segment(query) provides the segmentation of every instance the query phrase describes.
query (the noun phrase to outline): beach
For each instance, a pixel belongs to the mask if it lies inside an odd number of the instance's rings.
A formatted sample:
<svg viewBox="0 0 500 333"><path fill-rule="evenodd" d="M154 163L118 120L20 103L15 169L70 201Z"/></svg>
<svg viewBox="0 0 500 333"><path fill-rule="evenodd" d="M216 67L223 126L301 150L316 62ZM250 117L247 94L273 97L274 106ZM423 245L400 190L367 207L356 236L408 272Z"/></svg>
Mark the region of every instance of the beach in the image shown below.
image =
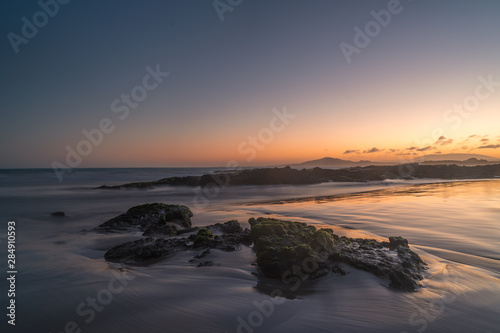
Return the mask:
<svg viewBox="0 0 500 333"><path fill-rule="evenodd" d="M215 169L77 169L65 183L58 183L50 170L1 171L2 220L15 220L17 227L17 303L16 326L24 331L64 332L70 330L85 332L112 332L135 331L160 332L437 332L495 332L500 325L500 251L498 244L500 229L498 225L500 196L499 180L446 182L433 180L298 185L225 187L202 208L193 204L193 188L168 186L145 190L102 191L93 188L103 184L151 180L158 176L198 175ZM108 249L125 241L140 238L138 234L98 234L90 229L136 205L153 202L187 205L193 210L192 226L202 226L236 219L246 228L250 217L273 217L330 227L340 235L381 239L396 235L408 239L411 248L428 263L421 290L409 293L392 290L381 280L369 273L353 269L345 276L332 274L314 281L306 278L296 286L263 277L258 271L253 250L246 246L233 253L212 250L209 257L217 264L211 267L198 267L189 261L197 251L175 254L151 265L136 266L105 262L103 256ZM53 211L64 211L65 217L51 216ZM5 280L0 286L4 290L8 286Z"/></svg>

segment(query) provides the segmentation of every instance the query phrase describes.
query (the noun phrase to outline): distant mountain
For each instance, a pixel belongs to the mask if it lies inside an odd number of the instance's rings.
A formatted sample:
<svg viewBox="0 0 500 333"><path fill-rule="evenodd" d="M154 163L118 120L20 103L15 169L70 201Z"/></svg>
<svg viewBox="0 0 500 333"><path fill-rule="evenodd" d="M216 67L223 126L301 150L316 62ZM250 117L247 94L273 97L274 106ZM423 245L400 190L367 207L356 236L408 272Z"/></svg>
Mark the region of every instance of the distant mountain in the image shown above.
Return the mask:
<svg viewBox="0 0 500 333"><path fill-rule="evenodd" d="M427 161L431 162L438 161L465 161L470 159L485 160L491 162L496 162L500 161L500 159L485 155L477 154L430 154L428 155L424 155L414 159L415 162L422 162Z"/></svg>
<svg viewBox="0 0 500 333"><path fill-rule="evenodd" d="M357 162L353 161L329 157L325 157L320 159L308 161L290 166L300 168L311 168L315 167L330 168L342 168L359 166L380 165L391 165L396 163L385 162L381 163L382 162L374 162L366 160L361 160Z"/></svg>
<svg viewBox="0 0 500 333"><path fill-rule="evenodd" d="M500 159L489 156L477 154L430 154L418 157L410 161L411 163L430 164L436 165L440 164L475 165L482 165L496 163L500 163ZM345 160L337 158L327 157L315 160L307 161L302 163L291 165L289 166L296 168L312 168L316 167L325 168L344 168L360 166L361 167L373 165L382 166L396 165L402 163L398 161L375 162L366 160L355 161Z"/></svg>
<svg viewBox="0 0 500 333"><path fill-rule="evenodd" d="M495 164L499 164L499 161L490 161L483 159L469 158L471 159L463 160L465 161L451 160L429 161L423 161L419 162L419 164L424 165L449 165L470 166L488 165Z"/></svg>

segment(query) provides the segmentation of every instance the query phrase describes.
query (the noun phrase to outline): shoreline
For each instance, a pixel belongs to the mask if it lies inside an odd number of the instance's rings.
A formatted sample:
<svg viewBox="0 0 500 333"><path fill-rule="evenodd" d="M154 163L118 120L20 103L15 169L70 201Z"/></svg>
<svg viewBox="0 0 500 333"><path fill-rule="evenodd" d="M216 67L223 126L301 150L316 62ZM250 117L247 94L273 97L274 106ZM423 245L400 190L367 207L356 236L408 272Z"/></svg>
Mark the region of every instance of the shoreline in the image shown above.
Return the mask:
<svg viewBox="0 0 500 333"><path fill-rule="evenodd" d="M409 188L435 185L448 184L459 186L465 183L475 183L500 181L500 179L477 179L455 180L442 180L428 179L432 182L418 183L387 184L391 188L381 189L376 189L364 191L348 193L344 193L331 195L311 196L305 197L275 200L252 202L244 204L248 206L267 205L265 204L273 205L319 201L336 201L370 197L384 196L389 195L403 195L411 193ZM399 188L408 188L399 191L397 189ZM370 185L370 182L366 182L365 185Z"/></svg>
<svg viewBox="0 0 500 333"><path fill-rule="evenodd" d="M94 189L109 190L134 189L148 189L160 186L180 186L210 188L219 187L253 185L263 186L268 185L307 185L334 182L346 182L361 183L371 181L387 181L429 179L458 180L469 179L492 179L500 177L500 164L477 166L437 165L405 164L397 166L378 166L356 167L337 169L323 169L318 167L310 169L294 169L288 166L283 168L242 169L230 171L206 173L201 176L189 175L163 178L158 180L126 183L117 185L102 185Z"/></svg>

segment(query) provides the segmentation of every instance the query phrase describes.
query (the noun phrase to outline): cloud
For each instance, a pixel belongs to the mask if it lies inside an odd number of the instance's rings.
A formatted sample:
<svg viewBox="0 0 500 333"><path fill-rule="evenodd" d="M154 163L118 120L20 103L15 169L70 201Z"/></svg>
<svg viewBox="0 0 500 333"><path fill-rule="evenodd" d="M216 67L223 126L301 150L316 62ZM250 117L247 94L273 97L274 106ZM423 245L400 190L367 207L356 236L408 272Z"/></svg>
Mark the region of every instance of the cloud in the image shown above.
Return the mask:
<svg viewBox="0 0 500 333"><path fill-rule="evenodd" d="M498 145L487 145L478 147L478 149L496 149L500 148L500 144L496 144Z"/></svg>
<svg viewBox="0 0 500 333"><path fill-rule="evenodd" d="M381 150L375 147L371 148L373 149L368 150L364 150L363 153L374 153L384 151L382 150Z"/></svg>
<svg viewBox="0 0 500 333"><path fill-rule="evenodd" d="M455 141L452 139L451 139L441 142L441 145L446 145L451 144Z"/></svg>
<svg viewBox="0 0 500 333"><path fill-rule="evenodd" d="M484 138L479 141L481 142L485 142L483 143L489 142L489 139L488 138Z"/></svg>
<svg viewBox="0 0 500 333"><path fill-rule="evenodd" d="M452 143L455 141L452 139L448 139L444 136L440 136L436 142L434 143L436 144L443 145L447 145Z"/></svg>
<svg viewBox="0 0 500 333"><path fill-rule="evenodd" d="M409 151L414 150L418 149L415 147L409 147L411 148L407 148L404 150L411 150Z"/></svg>
<svg viewBox="0 0 500 333"><path fill-rule="evenodd" d="M474 134L469 136L464 140L459 143L459 144L463 144L467 143L470 140L478 136L479 135Z"/></svg>
<svg viewBox="0 0 500 333"><path fill-rule="evenodd" d="M417 149L417 151L421 152L422 151L426 151L430 149L434 149L433 148L432 146L428 146L426 147Z"/></svg>
<svg viewBox="0 0 500 333"><path fill-rule="evenodd" d="M342 154L352 154L354 153L359 154L360 152L360 150L347 150Z"/></svg>

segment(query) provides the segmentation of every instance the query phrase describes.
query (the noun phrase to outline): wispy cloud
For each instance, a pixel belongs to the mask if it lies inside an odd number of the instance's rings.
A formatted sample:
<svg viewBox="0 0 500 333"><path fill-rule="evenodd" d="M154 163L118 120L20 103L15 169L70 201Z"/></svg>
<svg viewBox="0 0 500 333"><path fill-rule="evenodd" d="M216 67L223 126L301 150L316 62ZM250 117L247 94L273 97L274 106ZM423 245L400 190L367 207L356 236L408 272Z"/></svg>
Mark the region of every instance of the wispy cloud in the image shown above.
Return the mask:
<svg viewBox="0 0 500 333"><path fill-rule="evenodd" d="M426 147L417 149L417 151L422 152L422 151L426 151L434 148L432 146L428 146Z"/></svg>
<svg viewBox="0 0 500 333"><path fill-rule="evenodd" d="M440 136L436 142L435 143L435 144L444 145L448 145L453 143L455 141L452 139L448 139L444 136Z"/></svg>
<svg viewBox="0 0 500 333"><path fill-rule="evenodd" d="M347 150L342 154L359 154L360 152L360 150Z"/></svg>
<svg viewBox="0 0 500 333"><path fill-rule="evenodd" d="M500 148L500 144L496 144L498 145L486 145L478 147L478 149L496 149Z"/></svg>
<svg viewBox="0 0 500 333"><path fill-rule="evenodd" d="M373 149L368 150L364 150L363 153L374 153L384 151L382 150L381 150L375 147L371 148Z"/></svg>

